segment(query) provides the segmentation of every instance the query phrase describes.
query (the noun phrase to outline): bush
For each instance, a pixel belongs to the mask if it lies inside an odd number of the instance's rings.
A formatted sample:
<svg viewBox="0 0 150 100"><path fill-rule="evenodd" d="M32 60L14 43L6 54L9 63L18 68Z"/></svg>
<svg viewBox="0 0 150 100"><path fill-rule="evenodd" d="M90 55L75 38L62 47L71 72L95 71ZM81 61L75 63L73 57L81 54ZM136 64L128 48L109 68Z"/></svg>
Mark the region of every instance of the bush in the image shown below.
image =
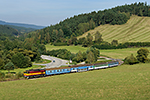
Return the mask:
<svg viewBox="0 0 150 100"><path fill-rule="evenodd" d="M144 63L148 61L148 58L147 57L149 53L149 50L146 48L142 48L137 51L138 55L136 56L139 62L143 62Z"/></svg>
<svg viewBox="0 0 150 100"><path fill-rule="evenodd" d="M23 75L21 72L19 72L15 75L16 77L16 79L18 79L24 76Z"/></svg>
<svg viewBox="0 0 150 100"><path fill-rule="evenodd" d="M132 65L138 63L138 61L133 55L132 53L131 56L126 57L124 61L125 64L129 64Z"/></svg>
<svg viewBox="0 0 150 100"><path fill-rule="evenodd" d="M6 78L5 77L5 73L1 72L0 73L0 79Z"/></svg>
<svg viewBox="0 0 150 100"><path fill-rule="evenodd" d="M7 73L5 77L8 78L13 79L15 75L10 73L8 73L8 75Z"/></svg>

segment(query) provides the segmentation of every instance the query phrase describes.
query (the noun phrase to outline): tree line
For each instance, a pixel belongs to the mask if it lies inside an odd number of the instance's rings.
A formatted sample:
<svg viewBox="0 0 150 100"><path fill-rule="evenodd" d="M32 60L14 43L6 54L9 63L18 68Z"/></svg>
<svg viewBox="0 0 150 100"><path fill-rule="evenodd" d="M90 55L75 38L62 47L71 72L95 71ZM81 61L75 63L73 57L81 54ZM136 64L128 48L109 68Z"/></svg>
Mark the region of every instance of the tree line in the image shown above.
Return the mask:
<svg viewBox="0 0 150 100"><path fill-rule="evenodd" d="M150 42L130 42L120 43L119 44L117 40L114 40L110 43L103 41L103 42L99 44L95 44L91 47L94 47L98 49L120 49L134 47L150 47Z"/></svg>
<svg viewBox="0 0 150 100"><path fill-rule="evenodd" d="M94 48L90 48L89 50L88 48L86 52L82 52L80 51L77 53L76 54L72 53L66 49L51 50L51 51L48 50L46 54L49 55L57 57L68 60L71 60L75 63L77 63L85 61L87 63L92 63L96 62L98 58L100 55L100 51L98 49Z"/></svg>

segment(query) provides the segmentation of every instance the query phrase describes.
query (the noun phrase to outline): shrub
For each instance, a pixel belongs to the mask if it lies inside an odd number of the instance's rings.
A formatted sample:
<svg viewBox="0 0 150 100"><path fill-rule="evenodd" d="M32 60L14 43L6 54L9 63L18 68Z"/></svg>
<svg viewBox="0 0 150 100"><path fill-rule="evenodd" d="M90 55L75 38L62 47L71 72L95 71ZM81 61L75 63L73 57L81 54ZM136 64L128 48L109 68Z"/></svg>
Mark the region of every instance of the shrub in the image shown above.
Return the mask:
<svg viewBox="0 0 150 100"><path fill-rule="evenodd" d="M9 73L8 74L7 73L5 77L7 78L14 79L12 78L16 75Z"/></svg>
<svg viewBox="0 0 150 100"><path fill-rule="evenodd" d="M126 57L124 61L125 64L129 64L132 65L138 63L138 61L133 55L132 53L131 56Z"/></svg>
<svg viewBox="0 0 150 100"><path fill-rule="evenodd" d="M137 53L139 55L136 56L139 62L143 62L144 63L148 61L148 58L147 57L149 53L149 50L146 48L142 48L138 50Z"/></svg>
<svg viewBox="0 0 150 100"><path fill-rule="evenodd" d="M0 73L0 79L6 78L5 77L5 73L1 72Z"/></svg>
<svg viewBox="0 0 150 100"><path fill-rule="evenodd" d="M16 77L16 79L18 79L24 76L23 75L21 72L19 72L15 75Z"/></svg>

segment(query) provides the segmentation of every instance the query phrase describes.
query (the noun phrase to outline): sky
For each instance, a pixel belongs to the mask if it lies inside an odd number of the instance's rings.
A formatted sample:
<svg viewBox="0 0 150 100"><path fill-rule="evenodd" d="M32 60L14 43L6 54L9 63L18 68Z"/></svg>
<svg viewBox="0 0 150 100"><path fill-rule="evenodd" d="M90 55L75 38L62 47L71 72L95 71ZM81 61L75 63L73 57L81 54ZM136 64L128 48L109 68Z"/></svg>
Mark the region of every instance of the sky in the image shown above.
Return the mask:
<svg viewBox="0 0 150 100"><path fill-rule="evenodd" d="M137 2L147 2L148 5L150 2L150 0L145 1L137 0L0 0L0 20L8 22L16 23L35 24L33 25L47 26L56 24L66 19L67 18L73 17L74 15L78 15L84 13L89 13L93 11L97 11L106 9L110 9L110 8L127 4L129 4Z"/></svg>

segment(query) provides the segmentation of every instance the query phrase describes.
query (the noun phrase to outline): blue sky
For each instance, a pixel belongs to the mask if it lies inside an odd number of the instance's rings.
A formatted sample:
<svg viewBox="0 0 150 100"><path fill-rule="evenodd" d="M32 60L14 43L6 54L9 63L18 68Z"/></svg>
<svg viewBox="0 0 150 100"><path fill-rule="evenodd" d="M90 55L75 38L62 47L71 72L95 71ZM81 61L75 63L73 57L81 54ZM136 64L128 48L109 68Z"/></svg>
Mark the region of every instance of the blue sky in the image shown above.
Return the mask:
<svg viewBox="0 0 150 100"><path fill-rule="evenodd" d="M64 19L83 13L89 13L89 12L102 10L118 6L126 4L130 4L136 2L145 2L145 1L137 0L0 0L0 20L2 20L8 22L22 23L39 25L46 26L57 23L64 20ZM150 2L150 0L147 0L146 2L149 4Z"/></svg>

